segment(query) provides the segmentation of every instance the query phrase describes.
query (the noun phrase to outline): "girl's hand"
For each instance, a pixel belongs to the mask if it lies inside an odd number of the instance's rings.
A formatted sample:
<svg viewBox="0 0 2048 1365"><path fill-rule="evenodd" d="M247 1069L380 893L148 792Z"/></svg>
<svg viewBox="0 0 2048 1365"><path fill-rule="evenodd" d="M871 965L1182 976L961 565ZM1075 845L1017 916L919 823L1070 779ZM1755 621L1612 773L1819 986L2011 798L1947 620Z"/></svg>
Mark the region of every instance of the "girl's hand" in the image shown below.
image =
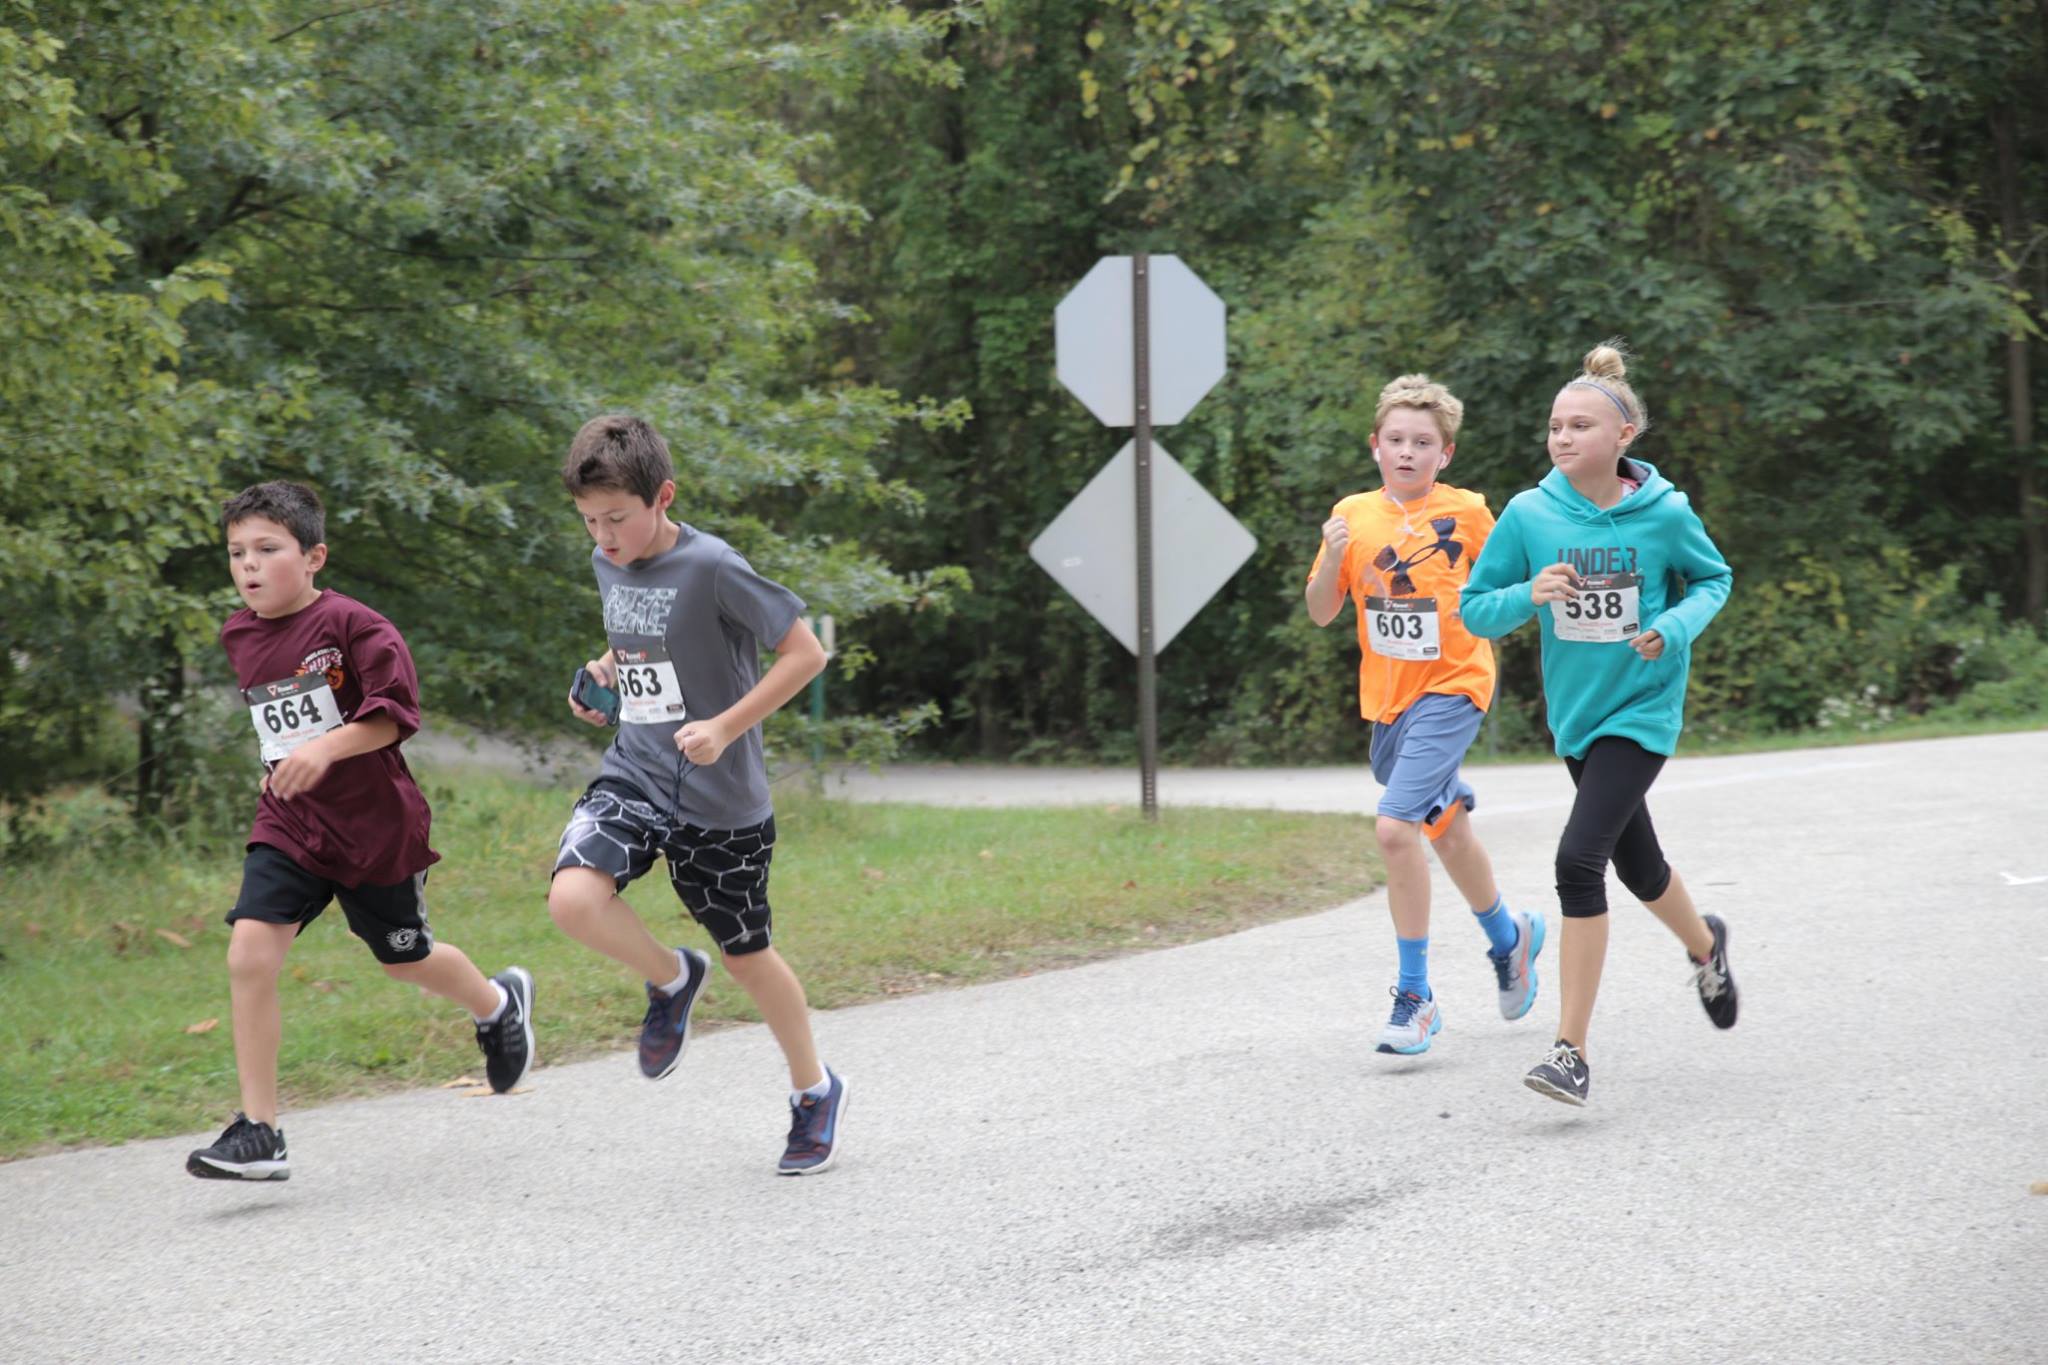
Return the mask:
<svg viewBox="0 0 2048 1365"><path fill-rule="evenodd" d="M1664 651L1664 641L1659 633L1653 630L1646 632L1630 643L1644 661L1654 661L1660 658Z"/></svg>
<svg viewBox="0 0 2048 1365"><path fill-rule="evenodd" d="M1531 584L1531 599L1534 604L1541 605L1578 596L1577 583L1579 576L1575 568L1567 562L1559 562L1547 566L1536 575Z"/></svg>

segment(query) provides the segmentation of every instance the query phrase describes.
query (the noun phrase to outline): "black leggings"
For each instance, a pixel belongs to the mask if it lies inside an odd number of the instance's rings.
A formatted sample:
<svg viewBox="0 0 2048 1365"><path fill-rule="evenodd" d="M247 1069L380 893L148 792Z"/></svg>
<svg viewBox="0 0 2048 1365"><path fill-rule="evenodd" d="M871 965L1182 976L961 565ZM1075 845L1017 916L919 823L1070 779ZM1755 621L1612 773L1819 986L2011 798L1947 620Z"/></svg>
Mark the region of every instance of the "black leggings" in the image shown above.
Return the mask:
<svg viewBox="0 0 2048 1365"><path fill-rule="evenodd" d="M1595 740L1583 759L1565 758L1578 794L1556 854L1556 890L1564 917L1596 917L1607 912L1605 877L1610 860L1623 884L1641 901L1657 901L1669 887L1671 876L1652 825L1644 797L1665 763L1665 756L1649 752L1631 740L1610 736Z"/></svg>

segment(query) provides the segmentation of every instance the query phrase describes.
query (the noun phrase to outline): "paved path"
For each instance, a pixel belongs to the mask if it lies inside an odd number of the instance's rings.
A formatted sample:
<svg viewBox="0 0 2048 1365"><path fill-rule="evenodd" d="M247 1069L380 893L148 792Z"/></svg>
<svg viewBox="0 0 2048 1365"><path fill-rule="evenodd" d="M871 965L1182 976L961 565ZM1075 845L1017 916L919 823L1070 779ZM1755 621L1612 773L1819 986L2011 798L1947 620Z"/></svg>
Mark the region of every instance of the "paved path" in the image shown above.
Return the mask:
<svg viewBox="0 0 2048 1365"><path fill-rule="evenodd" d="M532 1093L498 1100L419 1092L290 1115L295 1178L276 1188L200 1184L179 1170L190 1137L0 1166L0 1358L9 1361L380 1361L1033 1362L2048 1361L2048 1198L2028 1191L2048 1176L2048 880L2048 765L2048 733L1676 762L1652 796L1669 849L1706 906L1727 916L1745 1008L1737 1030L1715 1034L1690 993L1680 952L1623 894L1593 1040L1594 1106L1574 1112L1519 1086L1554 1023L1553 976L1531 1020L1500 1021L1474 928L1443 911L1432 961L1448 1024L1429 1055L1396 1061L1368 1053L1393 965L1380 899L1218 940L999 984L896 1000L821 1017L826 1052L855 1084L845 1166L808 1182L768 1174L784 1126L772 1042L757 1027L707 1035L672 1079L650 1086L625 1055L537 1072ZM1542 906L1567 788L1560 768L1475 769L1485 836L1511 896ZM950 773L848 779L855 795L1132 801L1132 777ZM1167 774L1165 799L1366 809L1364 776L1338 772Z"/></svg>

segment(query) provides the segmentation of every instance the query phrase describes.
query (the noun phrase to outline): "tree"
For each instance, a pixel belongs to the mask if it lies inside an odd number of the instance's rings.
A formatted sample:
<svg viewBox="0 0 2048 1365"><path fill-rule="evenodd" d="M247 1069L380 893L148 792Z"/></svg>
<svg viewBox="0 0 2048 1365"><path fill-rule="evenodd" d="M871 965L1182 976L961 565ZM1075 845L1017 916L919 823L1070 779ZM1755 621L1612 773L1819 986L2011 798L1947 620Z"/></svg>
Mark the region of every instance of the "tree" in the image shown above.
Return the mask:
<svg viewBox="0 0 2048 1365"><path fill-rule="evenodd" d="M174 407L95 453L101 477L43 519L43 540L26 540L37 490L10 489L8 583L60 534L96 533L62 614L26 653L38 668L76 669L85 623L161 685L146 689L138 809L154 812L189 669L219 673L212 627L235 604L220 564L213 510L226 490L260 477L306 477L330 500L331 586L365 596L409 633L429 706L505 725L557 719L562 670L589 651L588 549L554 475L569 434L592 412L630 407L668 432L679 463L683 516L715 530L839 619L943 599L947 575L896 571L841 529L880 509L914 520L919 491L877 475L871 456L906 423L959 421L957 410L802 371L794 358L837 312L796 240L802 224L857 219L858 207L812 189L800 171L821 140L783 128L774 106L788 89L842 86L862 70L944 79L922 54L942 27L872 6L794 37L758 23L753 6L627 7L601 3L202 4L140 9L14 0L13 53L43 81L40 146L8 137L7 193L69 226L77 268L16 308L37 321L32 344L6 372L8 411L52 382L83 413L106 401L129 413L106 357L69 338L72 313L130 317L148 303L153 346L135 383ZM51 432L20 425L6 431L10 450L46 444Z"/></svg>

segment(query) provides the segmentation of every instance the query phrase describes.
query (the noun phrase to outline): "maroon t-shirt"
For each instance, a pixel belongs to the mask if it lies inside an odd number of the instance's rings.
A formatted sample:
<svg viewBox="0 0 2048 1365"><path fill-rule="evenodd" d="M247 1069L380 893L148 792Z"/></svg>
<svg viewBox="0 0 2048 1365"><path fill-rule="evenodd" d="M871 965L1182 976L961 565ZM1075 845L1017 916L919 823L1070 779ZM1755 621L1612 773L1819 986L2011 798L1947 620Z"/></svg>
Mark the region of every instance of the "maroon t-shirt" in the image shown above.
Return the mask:
<svg viewBox="0 0 2048 1365"><path fill-rule="evenodd" d="M343 723L388 715L399 727L399 743L334 762L317 785L287 801L263 792L248 843L275 846L308 871L344 886L396 885L439 860L429 845L430 810L400 753L400 744L419 729L418 688L414 665L400 632L377 611L329 589L302 610L284 618L264 619L245 607L223 623L219 637L249 703L273 694L267 686L314 674L323 675L332 700L314 684L314 696L301 683L275 693L299 692L296 703L310 719L332 707ZM256 725L276 718L257 707ZM250 740L260 750L261 728Z"/></svg>

